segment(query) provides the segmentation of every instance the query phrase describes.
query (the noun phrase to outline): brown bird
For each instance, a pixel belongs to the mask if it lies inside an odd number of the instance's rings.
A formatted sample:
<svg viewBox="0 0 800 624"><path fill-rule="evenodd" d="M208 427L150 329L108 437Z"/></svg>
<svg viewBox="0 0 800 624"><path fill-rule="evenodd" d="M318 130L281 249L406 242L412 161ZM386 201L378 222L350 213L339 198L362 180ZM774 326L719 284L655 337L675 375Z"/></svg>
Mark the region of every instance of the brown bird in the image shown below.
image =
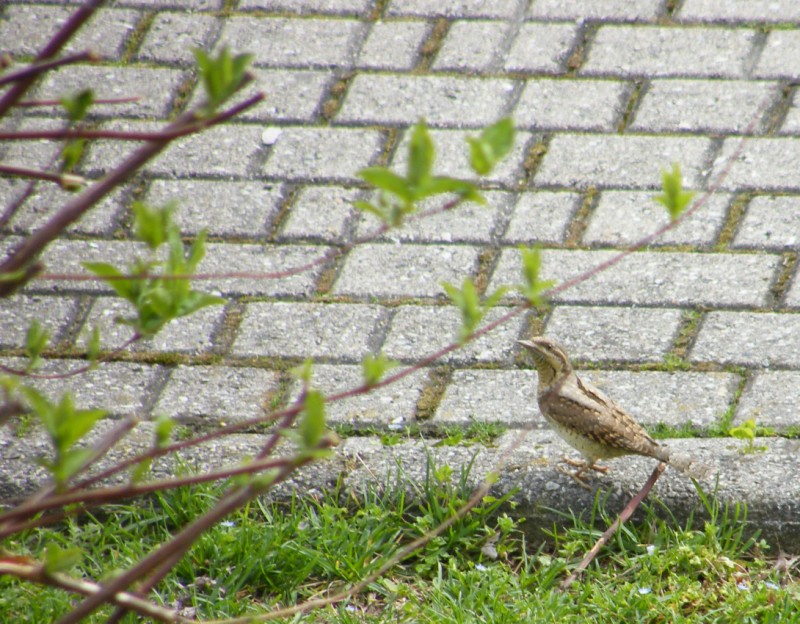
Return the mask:
<svg viewBox="0 0 800 624"><path fill-rule="evenodd" d="M590 469L606 473L608 468L596 465L597 460L633 454L651 457L666 463L692 478L701 479L708 475L709 469L686 457L680 457L670 454L669 450L657 442L627 413L597 388L583 382L575 373L563 348L556 341L543 337L537 337L530 341L522 340L516 341L531 352L539 377L537 397L540 410L547 421L560 436L586 458L586 462L579 462L565 458L565 462L578 468L571 476L584 486L583 473Z"/></svg>

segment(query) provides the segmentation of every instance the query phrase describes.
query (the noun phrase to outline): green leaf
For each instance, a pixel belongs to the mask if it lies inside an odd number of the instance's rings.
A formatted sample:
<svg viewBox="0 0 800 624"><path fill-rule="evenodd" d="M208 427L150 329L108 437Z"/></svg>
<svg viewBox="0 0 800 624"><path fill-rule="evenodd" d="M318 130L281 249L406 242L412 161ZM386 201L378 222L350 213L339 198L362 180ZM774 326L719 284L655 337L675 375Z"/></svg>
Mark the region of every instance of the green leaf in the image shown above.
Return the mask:
<svg viewBox="0 0 800 624"><path fill-rule="evenodd" d="M753 419L749 419L740 425L729 430L729 434L734 438L752 441L755 439L756 427L756 421Z"/></svg>
<svg viewBox="0 0 800 624"><path fill-rule="evenodd" d="M486 204L485 198L481 195L477 186L467 181L441 176L436 176L429 179L427 183L418 191L416 199L418 200L428 196L452 192L458 195L463 199L467 201L472 201L481 204Z"/></svg>
<svg viewBox="0 0 800 624"><path fill-rule="evenodd" d="M313 359L307 358L302 364L290 370L291 375L302 381L307 385L311 383L312 373Z"/></svg>
<svg viewBox="0 0 800 624"><path fill-rule="evenodd" d="M484 130L478 138L468 137L470 148L470 158L472 167L478 174L483 175L490 173L500 159L506 156L513 146L514 136L513 124L510 118L504 118Z"/></svg>
<svg viewBox="0 0 800 624"><path fill-rule="evenodd" d="M67 142L62 149L61 156L62 161L61 166L61 172L67 172L72 171L79 161L83 154L86 142L86 139L78 138Z"/></svg>
<svg viewBox="0 0 800 624"><path fill-rule="evenodd" d="M300 431L302 440L306 449L310 449L318 445L324 435L325 429L324 398L320 392L315 390L308 390L305 395L304 404L303 417L300 426Z"/></svg>
<svg viewBox="0 0 800 624"><path fill-rule="evenodd" d="M390 226L390 216L378 207L368 202L358 200L353 202L354 207L364 212L370 213L374 215L383 222Z"/></svg>
<svg viewBox="0 0 800 624"><path fill-rule="evenodd" d="M382 379L386 372L392 368L399 366L399 362L393 360L389 360L382 352L376 358L371 354L367 354L362 361L362 368L365 385L372 386L376 384Z"/></svg>
<svg viewBox="0 0 800 624"><path fill-rule="evenodd" d="M398 197L408 203L414 199L414 191L407 180L384 167L372 167L359 170L358 175L369 184L375 187Z"/></svg>
<svg viewBox="0 0 800 624"><path fill-rule="evenodd" d="M137 463L132 469L130 477L130 483L134 485L144 480L150 473L152 463L152 459L146 458Z"/></svg>
<svg viewBox="0 0 800 624"><path fill-rule="evenodd" d="M431 176L431 170L434 158L434 149L433 144L424 121L419 121L412 129L408 155L407 178L408 184L414 189L423 186Z"/></svg>
<svg viewBox="0 0 800 624"><path fill-rule="evenodd" d="M536 306L544 304L543 293L553 286L555 282L550 280L542 281L539 278L541 263L540 251L538 247L528 248L521 246L520 251L522 262L522 268L524 284L517 287L530 304Z"/></svg>
<svg viewBox="0 0 800 624"><path fill-rule="evenodd" d="M69 97L63 97L58 100L66 111L70 121L75 122L81 121L86 115L89 108L94 102L94 94L92 90L87 89L79 92Z"/></svg>
<svg viewBox="0 0 800 624"><path fill-rule="evenodd" d="M202 112L209 116L240 87L245 78L247 67L253 58L252 54L241 54L234 57L226 46L221 49L217 57L212 57L199 47L193 50L198 67L198 73L207 97L207 102Z"/></svg>
<svg viewBox="0 0 800 624"><path fill-rule="evenodd" d="M128 279L121 279L124 274L111 264L100 262L83 262L82 264L85 268L99 277L104 278L121 278L119 279L105 279L106 283L121 297L135 304L137 303L138 295L138 288L136 288L136 280Z"/></svg>
<svg viewBox="0 0 800 624"><path fill-rule="evenodd" d="M696 193L689 191L684 191L681 172L678 163L673 163L672 167L672 171L662 170L662 193L654 196L654 200L665 206L669 214L670 218L673 222L680 216L689 204Z"/></svg>
<svg viewBox="0 0 800 624"><path fill-rule="evenodd" d="M441 284L450 299L460 309L462 320L462 324L459 331L459 343L463 344L473 332L482 318L485 311L481 308L479 297L473 282L470 278L465 278L460 289L446 282Z"/></svg>
<svg viewBox="0 0 800 624"><path fill-rule="evenodd" d="M79 564L83 558L83 553L79 548L74 547L63 549L56 544L50 543L45 547L44 564L44 569L45 573L50 574L67 571Z"/></svg>
<svg viewBox="0 0 800 624"><path fill-rule="evenodd" d="M155 250L168 239L170 231L174 229L172 217L176 204L170 203L160 208L151 207L139 200L131 204L134 215L134 227L137 238L146 243L151 250Z"/></svg>
<svg viewBox="0 0 800 624"><path fill-rule="evenodd" d="M159 415L155 421L155 444L157 448L165 447L170 441L170 437L175 427L176 423L173 419L165 415Z"/></svg>
<svg viewBox="0 0 800 624"><path fill-rule="evenodd" d="M101 349L100 334L100 330L99 326L94 326L91 331L87 341L87 358L90 362L95 363L97 362Z"/></svg>
<svg viewBox="0 0 800 624"><path fill-rule="evenodd" d="M43 327L36 318L31 322L26 335L25 354L30 360L29 369L38 368L41 361L41 354L47 346L50 335L50 331Z"/></svg>

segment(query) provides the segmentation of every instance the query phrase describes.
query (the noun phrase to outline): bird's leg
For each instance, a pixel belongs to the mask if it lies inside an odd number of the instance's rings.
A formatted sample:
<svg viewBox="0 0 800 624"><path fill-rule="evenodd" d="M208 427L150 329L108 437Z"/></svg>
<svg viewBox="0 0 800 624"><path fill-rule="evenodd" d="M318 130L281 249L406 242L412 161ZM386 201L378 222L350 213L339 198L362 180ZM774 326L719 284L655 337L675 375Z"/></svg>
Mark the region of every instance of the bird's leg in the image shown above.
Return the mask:
<svg viewBox="0 0 800 624"><path fill-rule="evenodd" d="M595 461L590 462L572 459L566 457L562 457L561 461L571 466L578 468L578 473L580 474L590 469L604 474L608 472L609 468L605 466L596 465Z"/></svg>

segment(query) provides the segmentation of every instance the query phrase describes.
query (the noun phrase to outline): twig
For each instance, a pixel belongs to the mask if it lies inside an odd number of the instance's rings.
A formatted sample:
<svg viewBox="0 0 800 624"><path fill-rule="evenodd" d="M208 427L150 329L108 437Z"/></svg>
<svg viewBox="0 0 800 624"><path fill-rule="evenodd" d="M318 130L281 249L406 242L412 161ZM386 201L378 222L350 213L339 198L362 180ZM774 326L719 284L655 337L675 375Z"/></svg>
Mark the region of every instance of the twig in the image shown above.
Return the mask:
<svg viewBox="0 0 800 624"><path fill-rule="evenodd" d="M641 490L631 500L622 511L619 516L603 534L588 552L569 577L562 582L559 587L559 591L563 592L569 588L571 584L575 581L597 555L602 547L607 543L619 528L631 515L649 493L656 482L664 472L667 466L664 462L660 462L653 471Z"/></svg>
<svg viewBox="0 0 800 624"><path fill-rule="evenodd" d="M32 64L19 70L7 73L0 77L0 86L32 77L55 68L65 65L86 61L96 62L100 60L100 57L90 50L66 56L56 60ZM19 107L31 105L25 102L18 102L14 105Z"/></svg>

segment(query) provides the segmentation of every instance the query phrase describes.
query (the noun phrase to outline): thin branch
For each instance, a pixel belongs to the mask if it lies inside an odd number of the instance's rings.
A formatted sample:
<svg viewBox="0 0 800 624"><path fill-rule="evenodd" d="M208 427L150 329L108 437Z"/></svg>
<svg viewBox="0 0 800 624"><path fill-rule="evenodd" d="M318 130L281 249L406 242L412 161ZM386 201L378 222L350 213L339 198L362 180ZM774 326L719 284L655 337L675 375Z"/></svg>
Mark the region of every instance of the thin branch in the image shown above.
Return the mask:
<svg viewBox="0 0 800 624"><path fill-rule="evenodd" d="M653 471L641 490L631 500L622 511L619 516L597 541L593 547L588 551L584 558L578 565L569 577L562 582L559 587L559 591L565 591L580 575L597 555L602 547L607 543L623 523L628 520L635 510L649 493L656 482L664 472L667 466L664 462L660 462Z"/></svg>
<svg viewBox="0 0 800 624"><path fill-rule="evenodd" d="M104 98L92 100L92 104L105 105L111 105L131 103L135 103L143 98L140 96L129 96L131 97L117 98ZM19 102L14 106L19 107L28 107L30 108L46 106L57 106L61 105L61 100L28 100Z"/></svg>
<svg viewBox="0 0 800 624"><path fill-rule="evenodd" d="M66 56L56 60L32 64L18 70L7 73L0 77L0 86L32 77L35 77L42 73L64 65L87 61L92 62L96 62L101 59L97 54L89 50ZM30 106L30 104L23 102L18 102L14 105L18 107L26 106Z"/></svg>
<svg viewBox="0 0 800 624"><path fill-rule="evenodd" d="M63 188L77 187L86 186L86 179L75 174L53 173L5 165L0 164L0 172L12 176L53 182L58 184Z"/></svg>

